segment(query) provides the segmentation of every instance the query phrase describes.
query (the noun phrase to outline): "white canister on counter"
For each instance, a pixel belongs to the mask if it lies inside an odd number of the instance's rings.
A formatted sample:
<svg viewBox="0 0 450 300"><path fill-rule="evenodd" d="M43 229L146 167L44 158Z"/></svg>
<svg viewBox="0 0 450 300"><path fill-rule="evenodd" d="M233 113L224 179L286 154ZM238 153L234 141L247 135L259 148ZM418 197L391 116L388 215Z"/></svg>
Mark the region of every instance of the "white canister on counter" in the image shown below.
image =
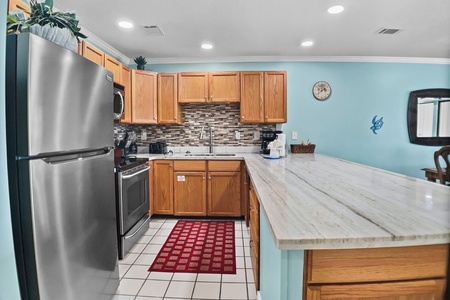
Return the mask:
<svg viewBox="0 0 450 300"><path fill-rule="evenodd" d="M277 134L277 139L282 145L282 146L280 150L280 155L281 157L285 157L286 155L286 134Z"/></svg>

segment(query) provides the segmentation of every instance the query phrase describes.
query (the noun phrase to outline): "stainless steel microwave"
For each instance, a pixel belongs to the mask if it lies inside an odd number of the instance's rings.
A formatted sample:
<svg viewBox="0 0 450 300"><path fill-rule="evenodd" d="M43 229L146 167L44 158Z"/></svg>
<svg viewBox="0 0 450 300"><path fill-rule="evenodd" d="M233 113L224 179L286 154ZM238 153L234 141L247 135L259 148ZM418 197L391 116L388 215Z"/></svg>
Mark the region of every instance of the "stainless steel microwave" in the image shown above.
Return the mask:
<svg viewBox="0 0 450 300"><path fill-rule="evenodd" d="M124 86L120 85L121 84L114 83L113 106L114 104L114 118L115 120L119 120L121 119L125 112L125 101L129 100L125 98L125 90Z"/></svg>

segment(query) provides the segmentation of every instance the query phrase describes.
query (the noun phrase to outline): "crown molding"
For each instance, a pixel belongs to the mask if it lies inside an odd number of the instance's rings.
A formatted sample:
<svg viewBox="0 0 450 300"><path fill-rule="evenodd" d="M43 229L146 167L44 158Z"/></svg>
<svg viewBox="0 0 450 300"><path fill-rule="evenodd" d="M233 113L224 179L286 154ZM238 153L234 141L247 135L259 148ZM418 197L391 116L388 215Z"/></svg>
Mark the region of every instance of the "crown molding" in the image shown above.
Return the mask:
<svg viewBox="0 0 450 300"><path fill-rule="evenodd" d="M411 57L394 57L372 56L236 56L234 57L204 58L189 58L185 57L175 58L147 58L149 64L170 64L193 63L216 63L220 62L224 63L229 62L362 62L385 63L406 63L429 64L450 64L450 58L433 58Z"/></svg>
<svg viewBox="0 0 450 300"><path fill-rule="evenodd" d="M100 38L84 27L80 26L82 30L82 33L88 36L87 41L100 49L105 52L117 59L122 63L128 66L128 65L132 63L132 60L104 41Z"/></svg>

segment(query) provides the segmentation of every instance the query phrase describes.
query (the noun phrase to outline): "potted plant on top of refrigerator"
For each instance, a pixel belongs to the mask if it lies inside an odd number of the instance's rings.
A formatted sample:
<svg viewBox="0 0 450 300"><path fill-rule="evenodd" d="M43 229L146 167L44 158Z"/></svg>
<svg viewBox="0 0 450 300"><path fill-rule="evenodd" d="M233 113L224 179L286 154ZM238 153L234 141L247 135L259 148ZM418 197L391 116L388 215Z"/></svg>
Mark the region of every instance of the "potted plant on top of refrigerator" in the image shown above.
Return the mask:
<svg viewBox="0 0 450 300"><path fill-rule="evenodd" d="M86 38L88 37L81 33L81 29L75 13L67 12L53 11L53 0L46 0L40 3L35 0L30 0L30 6L31 12L29 18L27 18L22 10L14 10L10 11L7 17L7 34L18 34L22 32L30 32L64 47L73 51L76 52L80 38Z"/></svg>

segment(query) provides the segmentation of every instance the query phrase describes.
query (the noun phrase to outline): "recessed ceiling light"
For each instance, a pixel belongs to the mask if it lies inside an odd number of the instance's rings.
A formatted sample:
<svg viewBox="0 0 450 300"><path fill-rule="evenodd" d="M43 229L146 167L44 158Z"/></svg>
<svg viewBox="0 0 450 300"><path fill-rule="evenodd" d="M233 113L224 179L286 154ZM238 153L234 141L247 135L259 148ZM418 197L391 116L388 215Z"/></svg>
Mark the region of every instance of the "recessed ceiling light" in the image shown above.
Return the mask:
<svg viewBox="0 0 450 300"><path fill-rule="evenodd" d="M200 46L204 49L211 49L214 47L210 44L205 44L207 43L203 44Z"/></svg>
<svg viewBox="0 0 450 300"><path fill-rule="evenodd" d="M120 21L118 24L120 27L128 29L133 27L133 24L131 22L125 21Z"/></svg>
<svg viewBox="0 0 450 300"><path fill-rule="evenodd" d="M301 46L306 47L307 47L311 46L315 43L311 41L305 41L301 43Z"/></svg>
<svg viewBox="0 0 450 300"><path fill-rule="evenodd" d="M335 6L331 7L328 9L328 13L332 14L336 14L340 13L344 11L344 7L340 5Z"/></svg>

